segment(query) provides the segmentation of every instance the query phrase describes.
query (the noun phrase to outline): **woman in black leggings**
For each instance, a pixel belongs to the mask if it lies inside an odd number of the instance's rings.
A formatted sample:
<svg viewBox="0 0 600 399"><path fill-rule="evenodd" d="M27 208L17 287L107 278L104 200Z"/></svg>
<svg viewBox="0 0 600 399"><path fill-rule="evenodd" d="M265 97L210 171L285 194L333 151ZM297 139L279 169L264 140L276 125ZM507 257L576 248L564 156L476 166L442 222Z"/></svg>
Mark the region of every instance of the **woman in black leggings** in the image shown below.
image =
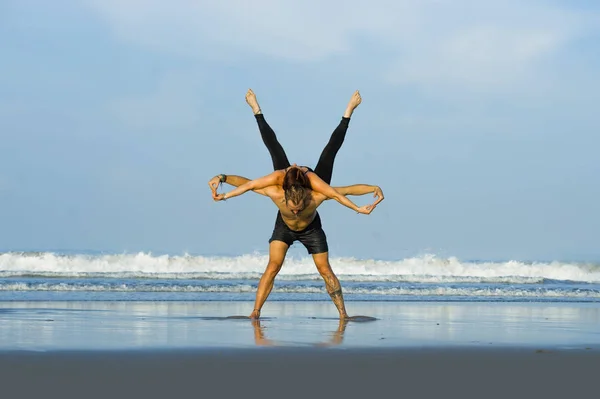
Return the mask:
<svg viewBox="0 0 600 399"><path fill-rule="evenodd" d="M351 115L361 102L360 94L357 90L353 95L339 124L333 132L328 143L323 150L314 171L315 174L328 184L331 183L334 161L337 154L343 143L348 128ZM249 90L246 96L246 100L252 109L258 124L262 139L268 150L271 156L274 170L278 170L285 169L291 166L283 148L278 141L275 133L266 121L260 109L255 95L252 90Z"/></svg>

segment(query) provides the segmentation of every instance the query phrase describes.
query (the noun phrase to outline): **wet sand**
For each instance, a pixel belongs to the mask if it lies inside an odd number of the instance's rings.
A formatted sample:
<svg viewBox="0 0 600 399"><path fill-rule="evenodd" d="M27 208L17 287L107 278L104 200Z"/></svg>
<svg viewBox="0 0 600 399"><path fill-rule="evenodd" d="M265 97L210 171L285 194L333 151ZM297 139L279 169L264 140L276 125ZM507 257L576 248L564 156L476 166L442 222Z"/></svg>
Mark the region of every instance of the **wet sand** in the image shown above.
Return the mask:
<svg viewBox="0 0 600 399"><path fill-rule="evenodd" d="M4 302L0 307L0 380L5 397L145 397L284 397L431 397L441 395L455 397L562 397L594 395L597 368L600 363L600 308L597 304L507 303L347 303L350 313L376 317L375 321L339 323L332 305L326 302L271 302L265 307L261 323L223 317L247 314L252 305L245 302Z"/></svg>

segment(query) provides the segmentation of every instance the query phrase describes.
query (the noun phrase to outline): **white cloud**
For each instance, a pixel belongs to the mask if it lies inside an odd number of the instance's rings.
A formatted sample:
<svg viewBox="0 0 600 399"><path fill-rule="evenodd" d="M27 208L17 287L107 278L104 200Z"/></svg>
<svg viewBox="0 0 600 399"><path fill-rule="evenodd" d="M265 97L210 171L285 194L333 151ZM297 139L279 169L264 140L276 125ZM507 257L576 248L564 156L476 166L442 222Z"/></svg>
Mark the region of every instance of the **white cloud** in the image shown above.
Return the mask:
<svg viewBox="0 0 600 399"><path fill-rule="evenodd" d="M117 35L124 40L158 51L190 57L240 57L258 55L299 62L315 62L337 54L346 54L360 59L366 52L357 43L356 38L365 38L389 55L389 59L370 63L374 75L396 84L412 84L426 90L442 85L452 85L473 90L500 91L530 80L544 63L559 55L568 43L600 25L598 15L558 7L555 2L506 0L477 1L473 0L407 0L333 1L307 0L293 3L276 0L172 1L151 0L147 1L88 0L93 7L108 20Z"/></svg>
<svg viewBox="0 0 600 399"><path fill-rule="evenodd" d="M260 54L298 60L312 60L349 49L349 42L347 37L348 29L352 24L353 18L348 19L348 11L334 9L331 4L323 4L319 1L309 0L292 4L275 0L261 0L250 2L243 0L213 1L175 1L167 3L159 0L122 2L118 0L89 0L90 4L108 20L117 34L125 40L155 49L195 57L206 57L206 47L218 52L220 47L241 49ZM222 49L221 56L228 50Z"/></svg>
<svg viewBox="0 0 600 399"><path fill-rule="evenodd" d="M452 86L467 90L504 92L513 90L516 86L525 82L531 84L537 73L550 70L546 64L561 53L569 42L584 34L590 26L588 17L542 4L528 5L510 1L499 3L489 2L473 3L464 0L451 6L445 2L446 9L432 16L429 22L439 28L431 33L423 29L416 35L419 39L402 43L407 55L400 57L396 63L388 69L388 76L393 82L412 84L431 90ZM470 18L454 18L455 13L469 9Z"/></svg>
<svg viewBox="0 0 600 399"><path fill-rule="evenodd" d="M395 83L417 84L428 88L451 85L460 85L465 88L485 90L502 90L508 84L517 82L533 71L539 62L556 51L562 39L552 32L536 31L527 32L515 30L511 31L493 27L474 27L456 33L450 37L433 45L416 50L408 57L403 57L388 69L388 78Z"/></svg>

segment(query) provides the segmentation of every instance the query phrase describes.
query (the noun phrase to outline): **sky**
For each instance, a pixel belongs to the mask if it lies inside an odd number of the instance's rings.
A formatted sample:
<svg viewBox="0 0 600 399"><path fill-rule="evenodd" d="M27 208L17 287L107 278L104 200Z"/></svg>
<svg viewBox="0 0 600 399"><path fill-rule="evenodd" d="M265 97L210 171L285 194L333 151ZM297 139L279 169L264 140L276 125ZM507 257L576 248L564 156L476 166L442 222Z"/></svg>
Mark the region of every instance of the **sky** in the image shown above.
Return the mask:
<svg viewBox="0 0 600 399"><path fill-rule="evenodd" d="M269 199L252 193L225 202L213 203L207 181L219 172L256 178L272 172L271 161L243 95L251 87L292 162L313 167L353 92L359 89L364 100L354 114L343 146L336 159L332 185L373 184L381 186L386 198L371 215L360 215L331 200L319 208L332 256L393 260L426 254L470 260L565 261L600 261L600 156L600 6L596 1L446 0L296 1L256 0L191 1L129 0L2 0L0 10L0 251L83 251L230 256L267 252L277 210ZM291 256L306 257L305 249L298 243L289 252ZM360 206L372 201L371 195L351 199Z"/></svg>

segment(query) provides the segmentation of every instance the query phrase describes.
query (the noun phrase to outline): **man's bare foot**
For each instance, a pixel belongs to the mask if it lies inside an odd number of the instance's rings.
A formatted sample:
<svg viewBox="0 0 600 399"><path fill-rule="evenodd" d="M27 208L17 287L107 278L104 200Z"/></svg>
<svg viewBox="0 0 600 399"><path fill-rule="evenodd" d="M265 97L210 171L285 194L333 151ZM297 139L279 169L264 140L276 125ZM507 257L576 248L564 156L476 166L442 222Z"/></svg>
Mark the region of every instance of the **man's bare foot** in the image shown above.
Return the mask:
<svg viewBox="0 0 600 399"><path fill-rule="evenodd" d="M256 95L254 93L250 88L247 92L245 97L246 101L251 108L253 112L255 115L260 114L261 114L261 110L259 105L257 101Z"/></svg>
<svg viewBox="0 0 600 399"><path fill-rule="evenodd" d="M347 108L343 117L350 118L353 112L358 106L361 103L362 99L360 94L358 90L353 93L353 94L348 104Z"/></svg>
<svg viewBox="0 0 600 399"><path fill-rule="evenodd" d="M251 319L256 320L260 318L260 311L256 309L255 308L249 317Z"/></svg>

